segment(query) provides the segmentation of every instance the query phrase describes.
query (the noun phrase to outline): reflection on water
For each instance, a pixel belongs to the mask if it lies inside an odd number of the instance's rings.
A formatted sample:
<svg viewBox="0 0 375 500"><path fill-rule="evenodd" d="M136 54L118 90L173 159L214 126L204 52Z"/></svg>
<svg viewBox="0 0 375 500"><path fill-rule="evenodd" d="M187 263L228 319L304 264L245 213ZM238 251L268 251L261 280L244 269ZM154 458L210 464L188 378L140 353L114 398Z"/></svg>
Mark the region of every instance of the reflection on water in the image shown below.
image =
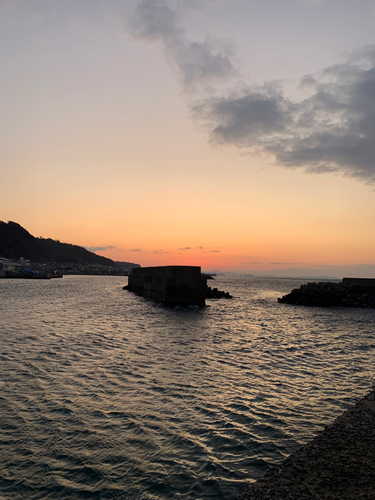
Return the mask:
<svg viewBox="0 0 375 500"><path fill-rule="evenodd" d="M246 482L262 475L268 466L278 464L300 444L308 439L372 386L375 339L375 310L304 308L277 303L277 298L302 284L301 280L217 277L215 285L235 295L232 301L212 300L205 309L171 310L121 290L127 279L116 277L70 277L61 280L41 281L1 280L0 288L0 498L27 499L39 498L230 499Z"/></svg>

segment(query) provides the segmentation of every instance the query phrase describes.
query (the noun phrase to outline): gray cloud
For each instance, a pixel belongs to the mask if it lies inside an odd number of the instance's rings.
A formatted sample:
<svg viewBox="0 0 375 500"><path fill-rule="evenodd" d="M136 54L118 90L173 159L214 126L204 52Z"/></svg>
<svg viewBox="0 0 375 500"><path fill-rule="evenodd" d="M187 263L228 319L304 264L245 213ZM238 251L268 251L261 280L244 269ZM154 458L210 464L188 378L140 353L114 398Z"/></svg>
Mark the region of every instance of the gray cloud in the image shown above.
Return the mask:
<svg viewBox="0 0 375 500"><path fill-rule="evenodd" d="M260 149L264 147L262 143L280 133L286 132L293 120L293 105L284 98L277 85L267 84L262 87L237 91L226 97L218 97L207 99L197 104L192 108L198 117L206 118L209 124L213 126L210 140L223 144L231 143L241 147L250 147L254 149Z"/></svg>
<svg viewBox="0 0 375 500"><path fill-rule="evenodd" d="M143 251L140 249L129 249L128 252L136 252L140 253Z"/></svg>
<svg viewBox="0 0 375 500"><path fill-rule="evenodd" d="M183 247L185 248L181 248L178 250L186 251L187 250L191 250L191 247Z"/></svg>
<svg viewBox="0 0 375 500"><path fill-rule="evenodd" d="M371 184L375 183L375 46L367 46L349 55L345 63L328 67L319 76L307 75L301 81L301 86L310 92L311 96L299 102L293 102L285 97L280 87L269 83L257 88L248 88L225 96L206 99L193 107L193 111L199 119L203 119L210 128L210 138L212 142L232 145L252 151L258 151L274 156L276 163L287 168L303 167L307 172L323 173L328 172L336 172Z"/></svg>
<svg viewBox="0 0 375 500"><path fill-rule="evenodd" d="M136 38L151 41L159 41L162 45L170 62L177 72L186 90L195 90L200 86L204 86L236 74L236 71L232 62L233 50L233 44L223 44L213 40L207 39L202 42L190 41L185 31L180 25L181 15L186 8L196 7L199 3L179 0L141 0L137 5L128 24L128 30L131 35Z"/></svg>

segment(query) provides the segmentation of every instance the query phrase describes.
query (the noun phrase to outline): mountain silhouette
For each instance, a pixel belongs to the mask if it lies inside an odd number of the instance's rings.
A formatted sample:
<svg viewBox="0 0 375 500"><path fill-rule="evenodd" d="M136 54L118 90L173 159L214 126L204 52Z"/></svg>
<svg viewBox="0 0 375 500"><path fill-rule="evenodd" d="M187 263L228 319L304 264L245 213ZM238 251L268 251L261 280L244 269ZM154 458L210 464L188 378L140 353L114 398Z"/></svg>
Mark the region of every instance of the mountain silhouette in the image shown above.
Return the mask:
<svg viewBox="0 0 375 500"><path fill-rule="evenodd" d="M10 221L7 223L0 221L0 257L16 260L22 258L39 263L54 262L62 264L64 263L85 264L96 264L117 267L116 263L112 260L89 251L80 246L62 242L48 238L37 238L32 235L18 223ZM134 268L140 265L134 264Z"/></svg>

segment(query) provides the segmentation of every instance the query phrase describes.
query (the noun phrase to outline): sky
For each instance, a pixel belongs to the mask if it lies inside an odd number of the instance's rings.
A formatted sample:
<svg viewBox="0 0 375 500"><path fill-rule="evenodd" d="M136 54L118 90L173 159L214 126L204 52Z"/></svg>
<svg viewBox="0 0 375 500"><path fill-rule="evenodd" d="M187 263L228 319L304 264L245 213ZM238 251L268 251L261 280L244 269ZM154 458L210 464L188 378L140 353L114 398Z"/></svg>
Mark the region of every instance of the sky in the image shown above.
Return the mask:
<svg viewBox="0 0 375 500"><path fill-rule="evenodd" d="M259 275L298 276L375 276L375 0L0 0L0 220L21 223L31 234L79 245L115 260L151 265L199 265L204 269Z"/></svg>

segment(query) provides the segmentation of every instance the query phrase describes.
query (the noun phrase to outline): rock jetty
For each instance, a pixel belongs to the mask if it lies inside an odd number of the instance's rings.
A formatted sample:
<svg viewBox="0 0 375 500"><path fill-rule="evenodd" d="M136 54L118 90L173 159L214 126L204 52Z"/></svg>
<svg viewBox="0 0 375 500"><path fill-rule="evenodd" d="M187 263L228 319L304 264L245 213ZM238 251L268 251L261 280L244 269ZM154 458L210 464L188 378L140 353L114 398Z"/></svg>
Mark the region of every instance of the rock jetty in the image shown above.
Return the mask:
<svg viewBox="0 0 375 500"><path fill-rule="evenodd" d="M271 469L260 479L241 492L234 500L375 500L375 394L374 390L330 424L315 438L285 460L280 467Z"/></svg>
<svg viewBox="0 0 375 500"><path fill-rule="evenodd" d="M324 307L349 307L366 308L370 309L375 308L375 294L373 290L368 287L368 293L357 293L365 291L353 283L347 282L314 282L301 285L299 289L294 289L288 294L278 299L278 303L284 303L298 305Z"/></svg>

